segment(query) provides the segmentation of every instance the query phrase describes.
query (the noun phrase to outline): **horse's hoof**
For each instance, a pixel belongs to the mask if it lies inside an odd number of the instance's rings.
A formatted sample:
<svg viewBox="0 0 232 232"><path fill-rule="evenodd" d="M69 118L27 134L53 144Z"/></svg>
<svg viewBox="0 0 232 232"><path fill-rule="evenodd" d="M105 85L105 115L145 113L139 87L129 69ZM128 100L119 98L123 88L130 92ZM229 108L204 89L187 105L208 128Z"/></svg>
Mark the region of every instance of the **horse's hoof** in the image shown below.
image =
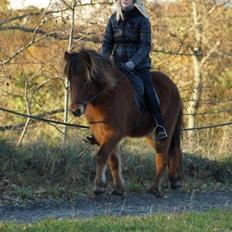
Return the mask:
<svg viewBox="0 0 232 232"><path fill-rule="evenodd" d="M157 188L150 188L148 191L148 193L155 195L156 198L163 198L163 194L162 196L160 192Z"/></svg>
<svg viewBox="0 0 232 232"><path fill-rule="evenodd" d="M178 189L182 187L182 183L180 179L174 179L170 180L171 185L171 189L176 190L174 189Z"/></svg>
<svg viewBox="0 0 232 232"><path fill-rule="evenodd" d="M176 190L181 188L182 186L181 182L179 181L178 181L174 183L171 183L171 189Z"/></svg>
<svg viewBox="0 0 232 232"><path fill-rule="evenodd" d="M98 186L99 187L95 186L95 188L93 189L93 193L96 195L100 195L105 193L106 191L107 184L103 184L105 185L100 186L102 187Z"/></svg>
<svg viewBox="0 0 232 232"><path fill-rule="evenodd" d="M93 190L93 193L96 195L100 195L105 193L107 191L105 190Z"/></svg>
<svg viewBox="0 0 232 232"><path fill-rule="evenodd" d="M120 191L115 189L111 191L111 195L119 196L124 199L125 198L124 191L125 190L122 190Z"/></svg>

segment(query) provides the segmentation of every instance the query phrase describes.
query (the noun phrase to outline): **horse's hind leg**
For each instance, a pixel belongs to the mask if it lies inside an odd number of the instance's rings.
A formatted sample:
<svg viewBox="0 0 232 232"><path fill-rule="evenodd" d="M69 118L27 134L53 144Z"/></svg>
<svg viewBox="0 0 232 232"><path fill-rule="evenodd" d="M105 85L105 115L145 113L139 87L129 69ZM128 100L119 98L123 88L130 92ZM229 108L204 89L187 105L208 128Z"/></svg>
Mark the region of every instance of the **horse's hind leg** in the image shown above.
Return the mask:
<svg viewBox="0 0 232 232"><path fill-rule="evenodd" d="M104 192L105 192L107 184L106 181L105 172L107 165L107 161L112 152L113 152L119 141L118 139L110 138L106 142L102 144L99 150L96 155L96 174L94 190L93 190L95 194L100 194Z"/></svg>
<svg viewBox="0 0 232 232"><path fill-rule="evenodd" d="M177 188L181 187L181 182L183 174L182 171L182 153L180 148L178 147L174 149L170 149L169 154L169 158L168 169L169 179L171 184L171 188L173 189L177 189Z"/></svg>
<svg viewBox="0 0 232 232"><path fill-rule="evenodd" d="M149 190L157 197L161 197L160 190L161 180L163 175L166 170L168 162L168 156L166 150L166 148L157 148L157 153L155 159L156 172L155 181L151 189Z"/></svg>
<svg viewBox="0 0 232 232"><path fill-rule="evenodd" d="M115 151L110 156L108 162L111 172L113 179L113 189L112 194L119 195L123 195L124 191L124 183L121 172L121 158L119 152Z"/></svg>
<svg viewBox="0 0 232 232"><path fill-rule="evenodd" d="M155 156L155 161L156 173L154 183L151 187L149 191L149 192L153 193L156 197L161 197L160 189L161 181L163 175L166 170L168 163L168 149L167 149L169 141L168 140L164 143L159 143L158 141L155 145L151 136L148 136L147 138L149 143L151 144L154 149L155 147L157 152Z"/></svg>

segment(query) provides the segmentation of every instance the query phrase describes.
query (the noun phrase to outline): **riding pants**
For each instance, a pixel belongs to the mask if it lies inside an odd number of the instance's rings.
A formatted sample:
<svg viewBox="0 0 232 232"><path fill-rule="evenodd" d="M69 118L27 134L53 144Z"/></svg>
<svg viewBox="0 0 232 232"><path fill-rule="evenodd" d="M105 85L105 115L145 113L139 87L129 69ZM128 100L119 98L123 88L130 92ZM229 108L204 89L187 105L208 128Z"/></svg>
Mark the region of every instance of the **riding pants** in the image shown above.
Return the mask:
<svg viewBox="0 0 232 232"><path fill-rule="evenodd" d="M160 108L159 99L154 86L153 85L152 81L152 77L149 69L138 69L140 70L135 69L134 72L137 75L142 79L144 85L145 95L145 99L147 100L148 104L149 111L150 111L152 115L155 122L156 126L159 125L164 127L164 122Z"/></svg>

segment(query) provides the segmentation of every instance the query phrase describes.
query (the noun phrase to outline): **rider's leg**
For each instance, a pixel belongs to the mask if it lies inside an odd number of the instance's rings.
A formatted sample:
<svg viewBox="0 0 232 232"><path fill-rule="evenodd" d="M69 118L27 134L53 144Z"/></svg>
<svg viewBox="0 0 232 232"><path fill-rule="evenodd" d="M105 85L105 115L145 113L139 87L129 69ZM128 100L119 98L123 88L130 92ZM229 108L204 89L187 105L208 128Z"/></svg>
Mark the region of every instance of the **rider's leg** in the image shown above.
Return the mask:
<svg viewBox="0 0 232 232"><path fill-rule="evenodd" d="M97 144L98 145L99 145L94 135L93 134L89 134L91 135L88 135L84 137L84 141L93 145Z"/></svg>
<svg viewBox="0 0 232 232"><path fill-rule="evenodd" d="M149 106L149 109L151 112L155 122L155 130L156 140L158 140L159 141L167 138L167 134L166 132L165 125L160 108L159 101L158 97L155 91L156 91L152 83L152 80L151 75L149 69L145 69L141 70L136 70L137 74L139 74L139 75L143 81L145 89L146 98L147 98Z"/></svg>

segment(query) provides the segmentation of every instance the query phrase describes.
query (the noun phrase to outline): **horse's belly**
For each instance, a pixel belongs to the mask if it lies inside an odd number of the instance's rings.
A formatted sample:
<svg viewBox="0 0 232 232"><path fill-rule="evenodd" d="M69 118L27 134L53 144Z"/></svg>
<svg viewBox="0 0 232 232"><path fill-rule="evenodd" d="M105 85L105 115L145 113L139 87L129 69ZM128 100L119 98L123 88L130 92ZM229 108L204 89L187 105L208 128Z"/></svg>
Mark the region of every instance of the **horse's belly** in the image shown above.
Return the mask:
<svg viewBox="0 0 232 232"><path fill-rule="evenodd" d="M135 122L131 130L129 131L128 136L133 137L141 137L145 136L149 134L154 130L154 126L152 122L152 120L150 120L148 118L144 119L136 123Z"/></svg>

